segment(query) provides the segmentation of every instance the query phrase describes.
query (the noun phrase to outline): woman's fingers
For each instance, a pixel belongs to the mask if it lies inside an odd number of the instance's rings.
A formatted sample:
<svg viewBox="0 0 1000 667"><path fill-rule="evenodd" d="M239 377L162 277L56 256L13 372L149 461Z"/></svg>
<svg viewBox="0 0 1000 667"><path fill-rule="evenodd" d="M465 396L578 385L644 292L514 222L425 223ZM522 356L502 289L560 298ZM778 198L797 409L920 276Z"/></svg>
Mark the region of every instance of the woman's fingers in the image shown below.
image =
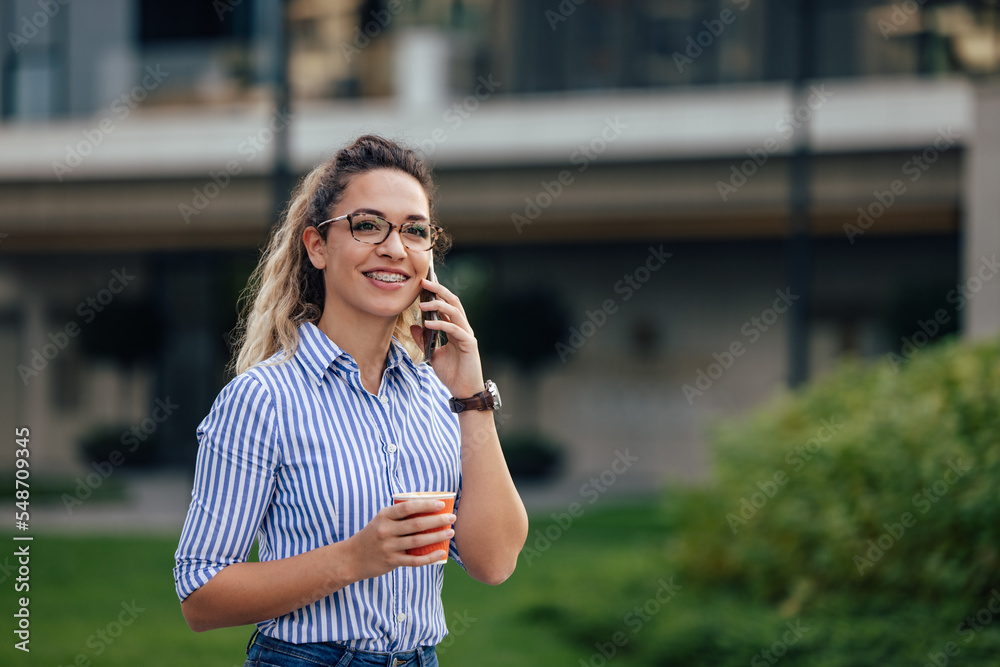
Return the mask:
<svg viewBox="0 0 1000 667"><path fill-rule="evenodd" d="M439 552L426 556L411 556L406 550L450 540L455 533L451 526L457 517L452 513L435 514L446 507L442 501L421 499L399 503L383 508L364 529L351 538L358 546L358 563L366 578L383 574L401 566L420 566L439 561L443 557Z"/></svg>
<svg viewBox="0 0 1000 667"><path fill-rule="evenodd" d="M396 513L403 511L403 517L394 521L394 528L398 531L396 539L392 541L391 550L397 553L398 564L408 566L419 566L436 562L448 556L438 551L424 556L413 556L404 552L409 549L413 549L450 540L455 535L452 526L457 517L452 513L438 514L424 514L428 512L438 511L445 506L441 501L408 501L392 506Z"/></svg>
<svg viewBox="0 0 1000 667"><path fill-rule="evenodd" d="M438 299L446 304L455 308L464 316L464 309L459 298L446 287L439 283L432 282L423 278L421 286L435 293ZM424 303L433 303L433 301L421 302Z"/></svg>
<svg viewBox="0 0 1000 667"><path fill-rule="evenodd" d="M400 551L422 547L433 544L450 540L454 533L454 529L449 528L431 533L422 533L410 535L406 535L400 538L399 542L400 546Z"/></svg>
<svg viewBox="0 0 1000 667"><path fill-rule="evenodd" d="M447 334L449 341L462 342L470 342L474 339L474 335L468 327L464 327L456 323L441 319L443 320L433 320L426 323L427 328L435 330L442 331Z"/></svg>
<svg viewBox="0 0 1000 667"><path fill-rule="evenodd" d="M457 296L441 283L428 280L425 278L421 280L421 286L426 289L432 292L439 297L447 301L458 301Z"/></svg>
<svg viewBox="0 0 1000 667"><path fill-rule="evenodd" d="M455 522L456 517L453 513L435 514L429 513L439 511L444 508L444 503L436 500L418 500L395 504L392 508L398 517L394 520L393 533L399 536L413 536L428 530L432 530L440 528L447 530ZM442 540L443 538L429 540L427 544ZM401 511L403 516L398 516Z"/></svg>
<svg viewBox="0 0 1000 667"><path fill-rule="evenodd" d="M397 535L406 536L417 534L428 530L441 529L445 529L455 522L454 515L435 515L403 520L398 522L398 530Z"/></svg>
<svg viewBox="0 0 1000 667"><path fill-rule="evenodd" d="M445 503L440 500L426 499L416 499L394 504L386 509L392 519L399 520L411 515L416 514L435 512L439 511L445 507Z"/></svg>
<svg viewBox="0 0 1000 667"><path fill-rule="evenodd" d="M463 309L439 299L431 301L422 302L418 305L422 312L428 312L435 311L442 317L442 321L449 321L461 325L463 328L471 331L471 327L468 322L466 315Z"/></svg>
<svg viewBox="0 0 1000 667"><path fill-rule="evenodd" d="M423 556L415 556L404 554L400 560L400 566L414 567L418 567L439 562L448 557L448 553L442 549Z"/></svg>

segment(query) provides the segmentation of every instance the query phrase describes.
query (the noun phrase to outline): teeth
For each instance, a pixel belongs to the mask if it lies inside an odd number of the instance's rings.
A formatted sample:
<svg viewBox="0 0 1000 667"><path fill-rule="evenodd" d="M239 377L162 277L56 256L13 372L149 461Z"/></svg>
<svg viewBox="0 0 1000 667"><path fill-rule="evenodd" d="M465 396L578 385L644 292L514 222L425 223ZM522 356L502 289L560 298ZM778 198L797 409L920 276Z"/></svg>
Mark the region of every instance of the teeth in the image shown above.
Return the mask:
<svg viewBox="0 0 1000 667"><path fill-rule="evenodd" d="M393 283L402 282L408 279L406 276L397 273L387 272L368 272L363 274L368 277L383 282Z"/></svg>

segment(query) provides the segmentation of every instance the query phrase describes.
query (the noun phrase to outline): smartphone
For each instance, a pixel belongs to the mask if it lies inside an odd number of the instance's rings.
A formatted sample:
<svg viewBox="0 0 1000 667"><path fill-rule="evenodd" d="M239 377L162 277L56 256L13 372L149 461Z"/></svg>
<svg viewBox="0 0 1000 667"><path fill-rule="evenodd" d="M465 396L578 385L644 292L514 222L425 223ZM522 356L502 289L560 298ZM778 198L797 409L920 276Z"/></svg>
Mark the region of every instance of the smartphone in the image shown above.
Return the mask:
<svg viewBox="0 0 1000 667"><path fill-rule="evenodd" d="M438 346L438 337L439 331L435 329L428 329L425 323L429 320L440 320L439 315L437 311L432 310L430 311L422 311L421 316L423 325L424 351L424 359L429 362L434 348ZM426 302L436 299L434 293L426 289L422 289L420 296L420 302ZM432 251L427 278L430 281L437 282L433 264L433 253Z"/></svg>

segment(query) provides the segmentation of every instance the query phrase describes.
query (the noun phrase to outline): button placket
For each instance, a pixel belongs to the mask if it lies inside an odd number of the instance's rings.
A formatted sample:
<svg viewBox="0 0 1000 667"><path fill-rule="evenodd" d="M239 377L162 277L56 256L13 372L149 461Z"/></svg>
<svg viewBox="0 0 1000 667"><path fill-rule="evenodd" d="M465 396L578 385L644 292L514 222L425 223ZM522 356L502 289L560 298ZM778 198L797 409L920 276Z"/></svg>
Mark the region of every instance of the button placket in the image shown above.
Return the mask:
<svg viewBox="0 0 1000 667"><path fill-rule="evenodd" d="M396 480L400 479L400 464L397 454L399 447L394 441L396 439L391 419L388 372L384 372L379 394L374 397L380 405L383 417L387 423L381 433L384 446L387 479L390 490L395 490ZM406 593L406 581L401 568L392 571L393 591L390 602L390 608L395 610L395 615L390 617L395 621L391 627L389 637L394 644L405 634L400 627L406 618L406 614L400 610ZM394 660L391 664L397 664Z"/></svg>
<svg viewBox="0 0 1000 667"><path fill-rule="evenodd" d="M390 401L388 394L388 378L384 376L381 390L381 394L376 397L379 402L384 408L388 408ZM389 455L393 455L397 453L399 449L399 445L394 442L390 441L385 444L385 450ZM398 472L399 465L398 460L392 459L389 463L390 470Z"/></svg>

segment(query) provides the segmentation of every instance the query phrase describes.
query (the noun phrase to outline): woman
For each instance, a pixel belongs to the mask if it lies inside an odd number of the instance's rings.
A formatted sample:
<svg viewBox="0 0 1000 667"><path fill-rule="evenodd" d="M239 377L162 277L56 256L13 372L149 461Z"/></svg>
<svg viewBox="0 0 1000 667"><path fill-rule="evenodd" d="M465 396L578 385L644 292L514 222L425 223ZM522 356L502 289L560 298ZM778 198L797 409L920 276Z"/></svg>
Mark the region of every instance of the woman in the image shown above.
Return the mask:
<svg viewBox="0 0 1000 667"><path fill-rule="evenodd" d="M236 377L223 389L198 429L199 449L192 500L176 556L175 582L187 623L196 631L253 623L259 627L248 648L248 665L437 665L433 647L447 634L440 597L445 553L410 556L405 550L450 540L449 553L475 580L498 585L511 574L527 533L527 517L502 456L474 334L457 295L427 279L432 252L446 248L447 238L433 223L433 185L429 169L413 152L380 137L364 136L310 173L299 186L251 281L252 304L235 363ZM454 515L414 516L442 509L441 500L414 500L393 506L391 494L410 491L457 491ZM426 328L446 333L448 343L432 352L432 366L423 362L419 310L438 312ZM259 562L246 562L255 535L259 541ZM435 300L420 302L422 288L434 293Z"/></svg>

